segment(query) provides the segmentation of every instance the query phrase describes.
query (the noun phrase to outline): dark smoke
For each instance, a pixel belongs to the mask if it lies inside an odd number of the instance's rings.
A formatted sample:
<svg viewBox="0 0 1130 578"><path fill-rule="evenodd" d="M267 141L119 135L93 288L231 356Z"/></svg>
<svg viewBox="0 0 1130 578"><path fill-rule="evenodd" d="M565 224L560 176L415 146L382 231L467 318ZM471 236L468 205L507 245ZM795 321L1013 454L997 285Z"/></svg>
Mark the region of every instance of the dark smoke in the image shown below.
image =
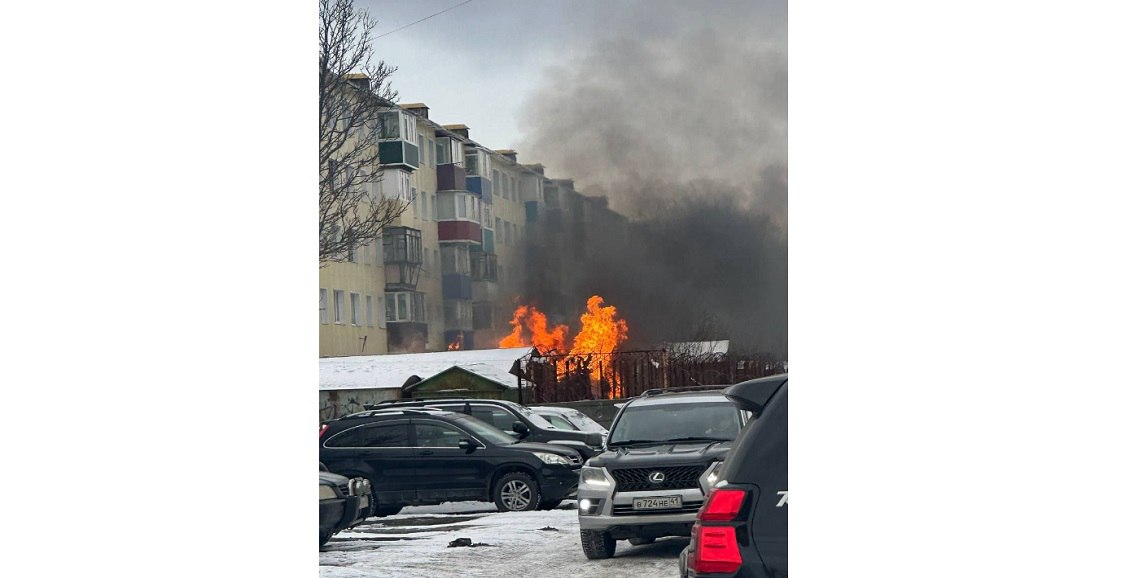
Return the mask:
<svg viewBox="0 0 1130 578"><path fill-rule="evenodd" d="M607 196L611 208L631 218L625 243L620 234L605 244L592 237L596 263L575 273L584 280L574 285L580 303L589 291L602 294L630 320L632 341L638 344L693 338L729 338L737 348L787 354L787 46L785 2L651 2L630 4L612 3L600 17L601 34L588 46L576 48L527 103L522 124L530 131L519 147L524 162L543 162L551 176L573 177L579 191L591 196Z"/></svg>

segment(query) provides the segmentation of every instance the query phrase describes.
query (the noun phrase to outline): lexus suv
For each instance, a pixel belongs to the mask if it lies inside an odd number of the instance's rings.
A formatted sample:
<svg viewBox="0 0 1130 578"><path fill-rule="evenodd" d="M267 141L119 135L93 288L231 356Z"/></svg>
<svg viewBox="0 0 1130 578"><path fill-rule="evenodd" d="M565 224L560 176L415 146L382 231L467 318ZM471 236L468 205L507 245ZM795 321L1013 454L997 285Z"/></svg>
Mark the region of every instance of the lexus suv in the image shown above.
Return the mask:
<svg viewBox="0 0 1130 578"><path fill-rule="evenodd" d="M596 432L579 431L572 429L559 428L521 404L506 400L463 398L412 399L384 401L374 405L367 405L366 409L417 407L432 407L454 412L459 412L475 417L504 431L511 432L524 441L547 443L571 447L587 459L599 453L602 442L601 434Z"/></svg>
<svg viewBox="0 0 1130 578"><path fill-rule="evenodd" d="M320 433L320 460L333 472L350 477L363 477L370 481L376 504L375 516L395 515L403 506L437 504L449 501L494 501L500 511L522 511L553 508L576 491L582 459L576 451L560 446L519 441L496 428L469 415L427 408L392 408L358 413L324 423Z"/></svg>
<svg viewBox="0 0 1130 578"><path fill-rule="evenodd" d="M787 578L787 500L788 446L787 373L740 383L727 389L724 394L741 409L750 411L756 417L739 435L724 466L719 470L717 483L710 492L694 526L690 543L680 556L681 576L693 578Z"/></svg>
<svg viewBox="0 0 1130 578"><path fill-rule="evenodd" d="M625 403L619 411L608 434L605 451L587 462L582 471L577 496L581 541L585 555L592 560L614 556L617 541L625 539L635 545L649 543L663 536L689 536L704 495L714 483L720 463L749 415L730 402L717 387L712 390L705 388L686 388L691 391L651 390Z"/></svg>

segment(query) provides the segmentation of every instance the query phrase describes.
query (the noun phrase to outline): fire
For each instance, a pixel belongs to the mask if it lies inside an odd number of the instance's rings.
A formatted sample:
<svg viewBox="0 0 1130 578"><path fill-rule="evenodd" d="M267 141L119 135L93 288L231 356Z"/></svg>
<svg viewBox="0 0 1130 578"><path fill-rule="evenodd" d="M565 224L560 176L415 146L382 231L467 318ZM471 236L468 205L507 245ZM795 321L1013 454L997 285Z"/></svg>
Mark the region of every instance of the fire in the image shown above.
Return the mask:
<svg viewBox="0 0 1130 578"><path fill-rule="evenodd" d="M461 330L457 336L455 340L447 346L447 350L452 351L457 351L462 350L463 334Z"/></svg>
<svg viewBox="0 0 1130 578"><path fill-rule="evenodd" d="M626 320L616 318L616 308L612 306L601 306L604 301L599 295L594 295L587 300L587 312L581 315L582 330L576 335L572 348L569 353L572 356L586 356L593 353L602 354L612 353L622 343L627 339L628 327ZM592 369L591 379L594 384L604 378L604 364L597 364ZM614 379L610 379L614 397L618 397L619 383Z"/></svg>
<svg viewBox="0 0 1130 578"><path fill-rule="evenodd" d="M499 346L504 348L509 347L534 346L542 353L566 351L565 343L568 332L568 327L564 325L557 325L552 330L548 329L548 322L545 314L539 311L534 306L518 306L510 322L513 328L512 332L500 341ZM523 334L523 321L528 334L528 339Z"/></svg>
<svg viewBox="0 0 1130 578"><path fill-rule="evenodd" d="M611 356L607 355L616 350L628 338L628 325L625 320L616 318L617 309L613 306L604 306L604 299L598 295L593 295L587 301L587 311L580 316L581 329L575 336L571 347L565 347L569 329L566 325L558 325L549 330L546 316L534 307L522 305L517 307L510 323L514 330L499 342L499 347L535 346L542 354L568 352L565 360L572 363L562 363L557 366L558 378L564 377L567 366L584 362L590 369L589 379L595 393L602 380L607 380L614 398L620 395L619 379L609 371Z"/></svg>

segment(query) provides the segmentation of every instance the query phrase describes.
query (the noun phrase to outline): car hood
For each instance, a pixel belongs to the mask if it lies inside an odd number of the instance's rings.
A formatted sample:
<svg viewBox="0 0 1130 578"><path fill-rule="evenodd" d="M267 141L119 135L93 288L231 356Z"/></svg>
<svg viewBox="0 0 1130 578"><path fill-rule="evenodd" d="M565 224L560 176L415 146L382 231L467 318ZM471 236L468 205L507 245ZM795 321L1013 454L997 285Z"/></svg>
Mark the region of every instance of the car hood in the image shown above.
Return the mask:
<svg viewBox="0 0 1130 578"><path fill-rule="evenodd" d="M645 444L627 447L613 448L589 460L587 466L598 467L652 467L658 465L656 461L683 462L707 462L724 458L732 445L731 440L722 442L689 442Z"/></svg>
<svg viewBox="0 0 1130 578"><path fill-rule="evenodd" d="M519 442L505 447L511 449L515 449L529 451L536 451L555 454L565 456L579 456L580 454L575 450L565 446L534 442Z"/></svg>

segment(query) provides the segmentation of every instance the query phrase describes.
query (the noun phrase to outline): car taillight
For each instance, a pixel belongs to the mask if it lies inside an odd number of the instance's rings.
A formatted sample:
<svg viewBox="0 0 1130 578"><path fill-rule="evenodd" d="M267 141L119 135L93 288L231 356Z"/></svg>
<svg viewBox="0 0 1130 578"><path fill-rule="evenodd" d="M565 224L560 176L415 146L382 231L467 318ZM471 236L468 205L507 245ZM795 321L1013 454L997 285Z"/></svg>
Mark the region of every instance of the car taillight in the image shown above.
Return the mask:
<svg viewBox="0 0 1130 578"><path fill-rule="evenodd" d="M327 430L329 426L329 424L322 424L320 430L319 435L319 439L322 437Z"/></svg>
<svg viewBox="0 0 1130 578"><path fill-rule="evenodd" d="M741 555L736 538L735 528L728 526L703 526L699 523L695 523L692 531L693 535L692 539L695 544L693 556L688 564L694 572L703 574L714 573L734 573L741 567L742 561Z"/></svg>
<svg viewBox="0 0 1130 578"><path fill-rule="evenodd" d="M746 491L739 489L723 489L713 488L710 493L704 506L697 517L701 520L716 521L732 521L737 515L741 508L746 496Z"/></svg>

